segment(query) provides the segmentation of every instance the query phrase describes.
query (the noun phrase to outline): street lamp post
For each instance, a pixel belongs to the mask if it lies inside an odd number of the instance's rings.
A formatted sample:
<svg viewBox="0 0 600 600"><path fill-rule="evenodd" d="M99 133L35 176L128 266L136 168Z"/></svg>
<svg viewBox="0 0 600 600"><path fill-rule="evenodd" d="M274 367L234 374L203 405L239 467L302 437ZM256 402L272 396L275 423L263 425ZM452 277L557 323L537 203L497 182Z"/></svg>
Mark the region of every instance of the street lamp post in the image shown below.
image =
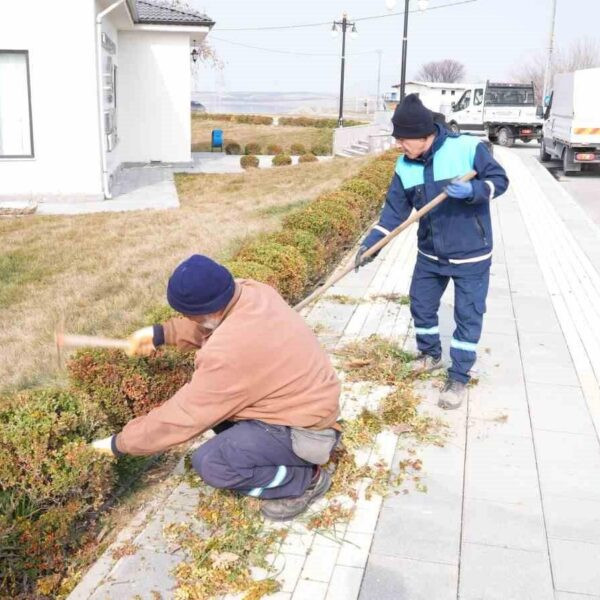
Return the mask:
<svg viewBox="0 0 600 600"><path fill-rule="evenodd" d="M340 26L342 30L342 43L341 66L340 91L338 127L343 127L343 113L344 91L345 69L345 56L346 34L347 28L351 26L351 35L356 36L357 32L355 23L350 23L347 18L347 14L345 12L343 15L342 21L333 21L332 34L337 36L337 27Z"/></svg>
<svg viewBox="0 0 600 600"><path fill-rule="evenodd" d="M404 19L403 39L402 50L401 83L400 81L400 95L399 99L401 103L405 96L407 53L408 20L410 0L405 0ZM418 8L425 11L428 7L428 0L418 0ZM389 10L393 10L397 4L397 0L386 0L386 4Z"/></svg>

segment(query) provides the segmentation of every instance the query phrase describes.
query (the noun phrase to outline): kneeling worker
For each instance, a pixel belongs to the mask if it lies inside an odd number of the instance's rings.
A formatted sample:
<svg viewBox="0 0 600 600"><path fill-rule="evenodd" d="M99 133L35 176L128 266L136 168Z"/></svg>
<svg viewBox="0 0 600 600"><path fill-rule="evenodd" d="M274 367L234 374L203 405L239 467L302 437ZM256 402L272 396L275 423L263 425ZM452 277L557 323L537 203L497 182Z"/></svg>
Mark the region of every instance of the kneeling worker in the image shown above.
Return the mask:
<svg viewBox="0 0 600 600"><path fill-rule="evenodd" d="M420 354L413 366L416 373L428 372L442 368L442 352L438 323L439 302L451 278L454 283L455 292L454 307L455 329L450 345L451 364L447 381L440 395L439 406L448 409L458 408L466 396L466 385L470 379L470 371L476 360L476 346L480 339L488 289L492 251L492 228L490 214L490 201L505 192L508 186L508 179L503 169L493 158L484 144L476 137L451 133L441 123L435 122L432 112L425 108L416 95L411 93L398 105L392 119L394 136L404 155L399 158L379 221L363 241L356 258L357 268L364 264L363 253L408 218L413 208L418 210L445 190L449 197L420 220L418 231L418 253L410 290L410 306L415 328L417 346ZM453 181L471 170L477 171L477 177L469 182Z"/></svg>
<svg viewBox="0 0 600 600"><path fill-rule="evenodd" d="M183 349L196 348L195 371L191 380L162 405L131 421L116 435L92 443L97 450L115 454L148 455L165 450L190 439L212 428L218 434L196 449L191 458L193 467L207 484L261 499L263 516L275 520L288 520L305 511L311 503L324 495L331 485L330 475L318 465L326 464L340 434L336 423L339 413L340 383L326 353L309 327L272 287L252 280L235 280L226 268L201 255L194 255L179 265L169 279L167 294L169 305L186 317L172 319L163 324L137 331L131 338L132 354L147 355L163 343Z"/></svg>

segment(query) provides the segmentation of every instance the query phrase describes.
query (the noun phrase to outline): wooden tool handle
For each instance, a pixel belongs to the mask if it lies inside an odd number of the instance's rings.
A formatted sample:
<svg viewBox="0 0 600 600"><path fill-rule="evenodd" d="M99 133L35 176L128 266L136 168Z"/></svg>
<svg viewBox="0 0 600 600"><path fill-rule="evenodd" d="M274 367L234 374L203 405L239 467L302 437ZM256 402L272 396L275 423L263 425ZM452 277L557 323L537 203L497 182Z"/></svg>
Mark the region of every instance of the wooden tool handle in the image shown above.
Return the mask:
<svg viewBox="0 0 600 600"><path fill-rule="evenodd" d="M403 231L442 202L449 197L446 192L442 192L419 210L413 213L409 218L387 235L371 247L363 254L363 258L369 257L377 252ZM299 311L319 297L341 279L355 268L354 264L345 269L340 273L333 276L324 284L293 308L297 311ZM464 182L471 180L478 174L473 169L458 179Z"/></svg>
<svg viewBox="0 0 600 600"><path fill-rule="evenodd" d="M130 345L127 340L102 337L98 336L94 336L67 334L57 334L56 342L59 347L70 347L74 348L87 347L110 348L125 350L129 349Z"/></svg>

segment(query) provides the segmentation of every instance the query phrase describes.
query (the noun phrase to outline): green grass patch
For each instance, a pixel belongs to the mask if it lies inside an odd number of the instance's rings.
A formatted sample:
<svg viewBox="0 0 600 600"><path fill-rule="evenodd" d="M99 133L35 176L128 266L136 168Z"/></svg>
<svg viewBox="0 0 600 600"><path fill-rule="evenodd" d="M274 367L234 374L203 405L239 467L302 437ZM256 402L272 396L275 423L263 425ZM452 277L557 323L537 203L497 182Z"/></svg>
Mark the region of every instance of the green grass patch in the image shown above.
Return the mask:
<svg viewBox="0 0 600 600"><path fill-rule="evenodd" d="M21 250L0 254L0 307L5 308L16 302L26 294L25 286L30 283L38 282L45 276L47 272L36 260L36 255Z"/></svg>

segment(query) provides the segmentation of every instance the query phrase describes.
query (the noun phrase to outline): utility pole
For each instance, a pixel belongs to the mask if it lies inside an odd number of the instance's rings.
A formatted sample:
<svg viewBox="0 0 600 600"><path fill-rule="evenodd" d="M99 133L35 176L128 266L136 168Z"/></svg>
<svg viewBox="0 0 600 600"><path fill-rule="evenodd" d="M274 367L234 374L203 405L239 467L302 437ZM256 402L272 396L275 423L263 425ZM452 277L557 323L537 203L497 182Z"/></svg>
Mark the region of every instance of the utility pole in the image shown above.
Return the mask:
<svg viewBox="0 0 600 600"><path fill-rule="evenodd" d="M552 66L552 57L554 41L555 18L556 14L557 0L552 0L552 4L551 23L549 35L548 51L542 94L542 105L548 93L550 85L550 81Z"/></svg>
<svg viewBox="0 0 600 600"><path fill-rule="evenodd" d="M337 35L337 26L341 26L342 30L342 43L341 66L340 91L338 127L343 127L343 113L344 91L345 67L346 32L348 27L351 27L351 35L355 36L357 32L355 23L350 23L347 18L347 14L345 12L341 22L333 21L332 34Z"/></svg>
<svg viewBox="0 0 600 600"><path fill-rule="evenodd" d="M400 85L400 103L404 99L405 95L406 74L407 56L407 47L408 25L409 3L410 0L405 0L404 23L402 54L401 80Z"/></svg>
<svg viewBox="0 0 600 600"><path fill-rule="evenodd" d="M377 50L378 58L378 68L377 89L376 104L375 108L376 112L380 107L380 101L381 93L380 89L381 79L382 54L382 50Z"/></svg>

